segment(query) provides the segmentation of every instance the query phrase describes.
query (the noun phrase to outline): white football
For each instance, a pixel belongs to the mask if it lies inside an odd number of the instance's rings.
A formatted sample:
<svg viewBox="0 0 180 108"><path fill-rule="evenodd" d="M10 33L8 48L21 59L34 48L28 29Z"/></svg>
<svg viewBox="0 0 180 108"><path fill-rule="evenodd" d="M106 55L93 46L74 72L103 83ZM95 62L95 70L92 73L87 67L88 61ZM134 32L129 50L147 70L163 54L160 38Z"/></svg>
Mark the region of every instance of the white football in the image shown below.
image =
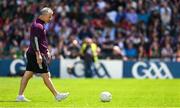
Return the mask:
<svg viewBox="0 0 180 108"><path fill-rule="evenodd" d="M102 92L101 92L100 96L100 100L103 102L110 102L112 98L112 96L110 92L106 91Z"/></svg>

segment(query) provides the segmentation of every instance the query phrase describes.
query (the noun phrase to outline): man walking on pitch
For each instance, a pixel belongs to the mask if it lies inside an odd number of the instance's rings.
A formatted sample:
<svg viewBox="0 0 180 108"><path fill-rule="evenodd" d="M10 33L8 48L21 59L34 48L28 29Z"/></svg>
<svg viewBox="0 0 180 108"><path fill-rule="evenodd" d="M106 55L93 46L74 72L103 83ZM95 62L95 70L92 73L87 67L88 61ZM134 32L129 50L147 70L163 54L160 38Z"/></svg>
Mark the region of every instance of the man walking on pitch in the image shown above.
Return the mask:
<svg viewBox="0 0 180 108"><path fill-rule="evenodd" d="M56 101L60 101L68 97L69 93L59 93L55 88L51 80L48 64L48 62L51 58L50 52L49 52L48 48L48 44L46 35L46 31L44 27L44 24L49 22L51 20L53 13L52 9L46 7L42 9L41 9L39 17L34 21L31 27L30 40L30 45L28 50L26 54L27 56L27 61L26 72L25 72L23 77L22 78L19 91L19 95L17 97L16 101L29 101L23 94L27 84L29 80L33 75L33 73L41 73L41 75L45 84L49 89L55 97Z"/></svg>

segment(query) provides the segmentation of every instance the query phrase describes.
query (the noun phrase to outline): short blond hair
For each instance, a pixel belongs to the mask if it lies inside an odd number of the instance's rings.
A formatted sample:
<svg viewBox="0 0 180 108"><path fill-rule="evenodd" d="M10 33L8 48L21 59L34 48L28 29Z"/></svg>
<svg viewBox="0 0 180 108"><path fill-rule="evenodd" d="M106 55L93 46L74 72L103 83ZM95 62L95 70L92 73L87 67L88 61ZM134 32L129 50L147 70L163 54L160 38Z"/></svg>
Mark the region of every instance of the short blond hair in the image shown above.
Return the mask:
<svg viewBox="0 0 180 108"><path fill-rule="evenodd" d="M48 7L45 7L41 9L40 12L41 15L48 14L53 14L53 10L52 9Z"/></svg>

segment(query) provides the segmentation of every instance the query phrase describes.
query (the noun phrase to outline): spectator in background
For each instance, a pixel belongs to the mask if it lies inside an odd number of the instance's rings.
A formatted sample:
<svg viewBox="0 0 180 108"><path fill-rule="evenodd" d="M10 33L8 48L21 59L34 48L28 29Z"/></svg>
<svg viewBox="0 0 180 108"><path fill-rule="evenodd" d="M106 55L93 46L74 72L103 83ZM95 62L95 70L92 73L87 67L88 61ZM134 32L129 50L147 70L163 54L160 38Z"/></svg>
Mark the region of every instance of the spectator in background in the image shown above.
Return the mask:
<svg viewBox="0 0 180 108"><path fill-rule="evenodd" d="M67 15L67 13L71 12L70 11L69 4L68 6L65 2L61 1L63 2L58 3L58 5L56 9L57 14L59 14L63 17Z"/></svg>
<svg viewBox="0 0 180 108"><path fill-rule="evenodd" d="M136 24L138 21L138 16L135 9L132 7L131 7L126 14L126 17L127 21L128 21L132 24Z"/></svg>
<svg viewBox="0 0 180 108"><path fill-rule="evenodd" d="M168 43L167 42L163 48L162 47L161 53L162 59L165 61L170 61L172 57L173 53L173 50L170 44Z"/></svg>
<svg viewBox="0 0 180 108"><path fill-rule="evenodd" d="M73 37L72 37L70 41L69 40L69 44L68 42L67 45L63 48L65 53L66 58L72 58L72 59L76 58L80 56L80 46L77 40Z"/></svg>
<svg viewBox="0 0 180 108"><path fill-rule="evenodd" d="M93 77L94 70L95 71L97 71L93 69L96 69L92 67L96 66L93 64L98 61L98 51L99 53L98 49L99 50L97 46L92 40L91 38L85 38L83 45L82 43L81 51L81 55L84 61L85 69L85 77L89 78L92 77Z"/></svg>
<svg viewBox="0 0 180 108"><path fill-rule="evenodd" d="M139 9L138 17L138 21L141 22L141 21L145 23L146 24L148 24L149 20L150 13L148 13L145 9L141 9L140 11Z"/></svg>
<svg viewBox="0 0 180 108"><path fill-rule="evenodd" d="M0 61L2 57L3 59L4 57L4 53L3 55L4 49L3 50L4 46L2 45L4 45L2 41L0 41Z"/></svg>
<svg viewBox="0 0 180 108"><path fill-rule="evenodd" d="M21 41L20 46L20 50L19 55L20 53L19 58L23 59L21 58L24 58L29 45L30 45L30 41L29 41L28 37L26 37Z"/></svg>
<svg viewBox="0 0 180 108"><path fill-rule="evenodd" d="M74 39L72 42L73 43L69 45L68 49L70 52L69 58L77 58L80 54L79 55L80 50L80 46L77 40Z"/></svg>
<svg viewBox="0 0 180 108"><path fill-rule="evenodd" d="M139 45L138 52L138 60L146 60L148 56L147 52L145 51L147 50L145 50L143 45L141 45L140 47Z"/></svg>
<svg viewBox="0 0 180 108"><path fill-rule="evenodd" d="M137 55L138 56L137 52L138 53L136 49L135 47L134 49L134 46L132 42L128 42L127 44L127 48L125 49L125 53L128 58L128 60L136 60Z"/></svg>
<svg viewBox="0 0 180 108"><path fill-rule="evenodd" d="M122 60L126 60L127 59L125 55L125 43L124 42L125 40L122 33L120 32L118 32L117 37L116 43L118 47L117 50L120 52L116 54L116 57L120 57L119 56L122 58L124 59ZM113 51L116 52L118 51Z"/></svg>
<svg viewBox="0 0 180 108"><path fill-rule="evenodd" d="M176 58L176 61L179 62L180 62L180 43L177 44L177 49L175 54Z"/></svg>
<svg viewBox="0 0 180 108"><path fill-rule="evenodd" d="M172 12L171 8L168 6L167 1L163 0L161 3L160 12L160 17L163 25L161 26L168 26L170 24Z"/></svg>
<svg viewBox="0 0 180 108"><path fill-rule="evenodd" d="M151 46L150 44L149 55L149 57L153 59L157 60L158 57L159 59L161 52L160 51L159 44L157 42L153 42Z"/></svg>
<svg viewBox="0 0 180 108"><path fill-rule="evenodd" d="M121 6L119 6L118 9L118 11L115 18L116 22L117 23L121 22L124 17L125 19L125 15L124 8Z"/></svg>
<svg viewBox="0 0 180 108"><path fill-rule="evenodd" d="M78 37L80 40L84 40L86 36L87 37L91 37L92 39L93 36L91 31L91 27L88 26L90 25L83 25L80 29L80 31L78 35ZM88 21L87 23L89 23ZM86 22L86 21L85 20L85 22Z"/></svg>
<svg viewBox="0 0 180 108"><path fill-rule="evenodd" d="M168 44L172 45L173 41L172 38L168 32L165 32L165 33L161 39L160 41L160 45L164 47L167 43ZM177 40L178 40L178 39L177 38Z"/></svg>
<svg viewBox="0 0 180 108"><path fill-rule="evenodd" d="M109 35L106 35L105 39L102 44L101 49L101 54L102 58L107 59L109 59L113 57L113 53L111 52L113 52L113 48L115 44L113 40L111 40Z"/></svg>

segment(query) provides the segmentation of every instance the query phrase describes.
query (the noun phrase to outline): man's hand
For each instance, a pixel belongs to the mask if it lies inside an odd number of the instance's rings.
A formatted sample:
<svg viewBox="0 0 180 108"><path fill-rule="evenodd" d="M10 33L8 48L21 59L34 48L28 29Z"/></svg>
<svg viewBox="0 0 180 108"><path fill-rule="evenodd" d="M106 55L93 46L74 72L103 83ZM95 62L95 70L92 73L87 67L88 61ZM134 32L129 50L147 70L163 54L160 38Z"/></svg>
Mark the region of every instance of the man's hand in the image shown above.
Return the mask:
<svg viewBox="0 0 180 108"><path fill-rule="evenodd" d="M42 64L42 56L40 55L38 56L36 56L37 62L38 64Z"/></svg>
<svg viewBox="0 0 180 108"><path fill-rule="evenodd" d="M37 63L39 66L39 68L42 68L42 57L39 51L37 51L36 54Z"/></svg>
<svg viewBox="0 0 180 108"><path fill-rule="evenodd" d="M52 57L50 52L48 50L47 56L48 54L48 59L51 59Z"/></svg>
<svg viewBox="0 0 180 108"><path fill-rule="evenodd" d="M50 63L52 58L52 56L49 50L48 51L47 53L48 57L48 63Z"/></svg>

